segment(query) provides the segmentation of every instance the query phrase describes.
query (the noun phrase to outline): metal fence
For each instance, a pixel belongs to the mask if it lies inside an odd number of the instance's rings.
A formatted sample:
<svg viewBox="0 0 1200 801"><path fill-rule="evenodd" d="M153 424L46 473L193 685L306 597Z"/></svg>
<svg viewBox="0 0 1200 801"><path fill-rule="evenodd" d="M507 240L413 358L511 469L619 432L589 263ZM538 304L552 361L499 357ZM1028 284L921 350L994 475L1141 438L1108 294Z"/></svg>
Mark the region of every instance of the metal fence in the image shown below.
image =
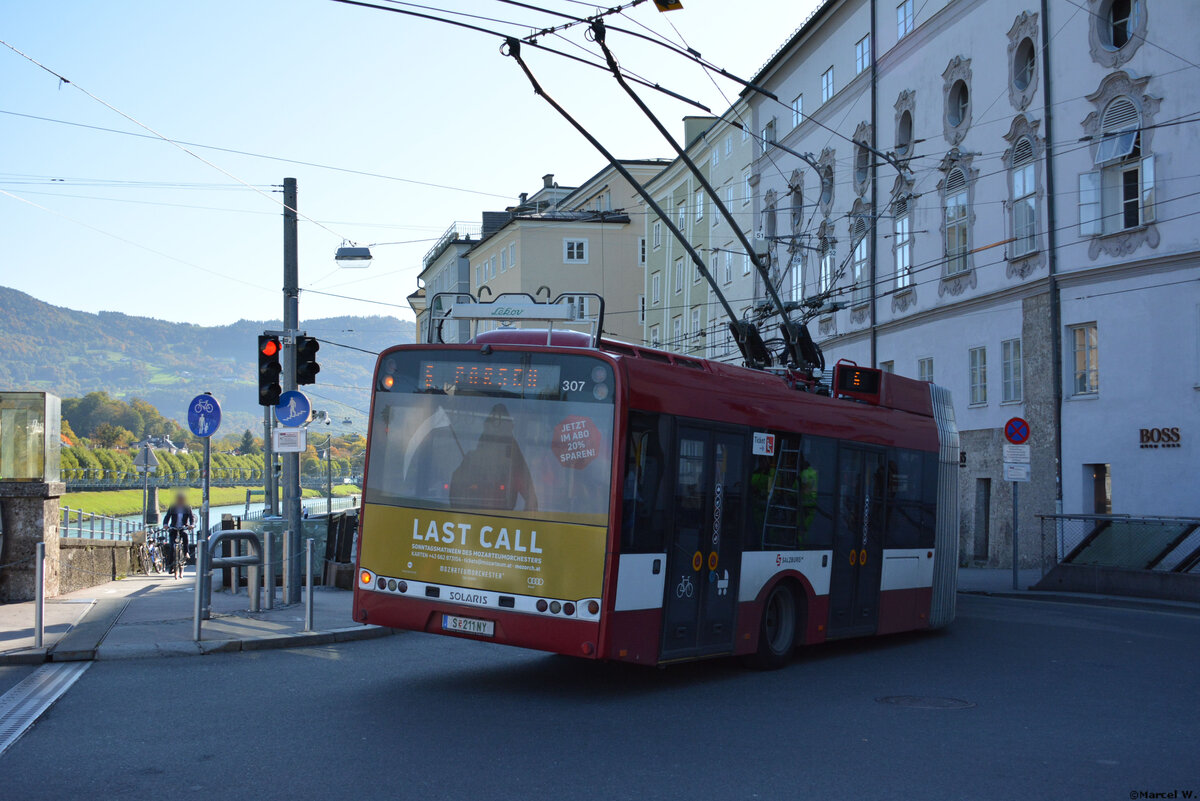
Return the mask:
<svg viewBox="0 0 1200 801"><path fill-rule="evenodd" d="M1165 572L1200 574L1200 519L1168 517L1136 517L1124 515L1040 515L1043 552L1049 556L1044 567L1044 573L1058 563Z"/></svg>
<svg viewBox="0 0 1200 801"><path fill-rule="evenodd" d="M90 513L62 506L61 515L60 536L70 538L101 539L130 541L133 533L142 529L142 524L117 517Z"/></svg>

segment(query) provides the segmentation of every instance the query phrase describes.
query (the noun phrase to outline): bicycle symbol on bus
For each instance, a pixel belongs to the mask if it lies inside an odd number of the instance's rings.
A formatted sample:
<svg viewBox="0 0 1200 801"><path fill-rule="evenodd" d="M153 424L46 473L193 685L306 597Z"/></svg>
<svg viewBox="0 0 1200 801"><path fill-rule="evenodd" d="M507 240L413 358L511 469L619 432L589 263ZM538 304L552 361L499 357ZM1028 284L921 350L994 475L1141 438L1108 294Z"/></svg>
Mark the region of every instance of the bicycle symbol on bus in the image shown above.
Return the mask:
<svg viewBox="0 0 1200 801"><path fill-rule="evenodd" d="M677 598L689 597L689 598L693 597L694 589L690 576L686 575L683 575L675 590Z"/></svg>

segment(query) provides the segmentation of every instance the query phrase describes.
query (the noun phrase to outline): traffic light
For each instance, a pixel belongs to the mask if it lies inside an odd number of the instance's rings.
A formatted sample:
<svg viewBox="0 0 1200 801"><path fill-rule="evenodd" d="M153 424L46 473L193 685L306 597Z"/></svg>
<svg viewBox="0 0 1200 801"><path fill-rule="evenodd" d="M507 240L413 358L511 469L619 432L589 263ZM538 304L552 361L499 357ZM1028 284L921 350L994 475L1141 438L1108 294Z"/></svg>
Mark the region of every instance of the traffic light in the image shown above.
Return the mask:
<svg viewBox="0 0 1200 801"><path fill-rule="evenodd" d="M682 1L677 0L654 0L655 5L660 12L664 12L683 9Z"/></svg>
<svg viewBox="0 0 1200 801"><path fill-rule="evenodd" d="M279 337L271 335L259 335L258 340L258 403L262 406L277 406L281 392L279 380L282 369L280 362L281 348Z"/></svg>
<svg viewBox="0 0 1200 801"><path fill-rule="evenodd" d="M296 336L296 385L302 385L315 384L317 375L320 371L320 366L316 361L316 355L320 347L319 343L316 338L301 336Z"/></svg>

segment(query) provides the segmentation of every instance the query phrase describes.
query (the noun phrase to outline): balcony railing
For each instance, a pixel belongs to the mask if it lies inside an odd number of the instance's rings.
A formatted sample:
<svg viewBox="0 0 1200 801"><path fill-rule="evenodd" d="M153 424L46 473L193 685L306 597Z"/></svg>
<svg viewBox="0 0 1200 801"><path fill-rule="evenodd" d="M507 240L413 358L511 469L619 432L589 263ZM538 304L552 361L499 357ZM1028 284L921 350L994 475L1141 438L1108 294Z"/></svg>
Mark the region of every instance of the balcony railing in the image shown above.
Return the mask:
<svg viewBox="0 0 1200 801"><path fill-rule="evenodd" d="M478 239L482 233L482 224L477 222L456 221L450 225L437 242L423 257L423 267L427 269L450 243L471 238Z"/></svg>

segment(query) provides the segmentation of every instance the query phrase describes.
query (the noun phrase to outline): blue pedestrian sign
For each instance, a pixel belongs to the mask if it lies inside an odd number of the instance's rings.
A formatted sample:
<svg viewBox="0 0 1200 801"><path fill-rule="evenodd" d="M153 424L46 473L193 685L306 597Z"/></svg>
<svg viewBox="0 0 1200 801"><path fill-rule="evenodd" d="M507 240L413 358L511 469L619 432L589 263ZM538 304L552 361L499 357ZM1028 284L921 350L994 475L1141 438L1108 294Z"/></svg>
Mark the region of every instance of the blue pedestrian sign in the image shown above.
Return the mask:
<svg viewBox="0 0 1200 801"><path fill-rule="evenodd" d="M215 434L221 423L221 410L218 402L211 394L201 394L191 400L188 407L187 417L189 429L196 437L207 438Z"/></svg>
<svg viewBox="0 0 1200 801"><path fill-rule="evenodd" d="M290 390L282 393L275 408L275 417L282 426L289 427L300 427L309 422L312 412L312 406L310 401L304 393L296 390Z"/></svg>
<svg viewBox="0 0 1200 801"><path fill-rule="evenodd" d="M1028 439L1030 435L1030 428L1028 422L1022 418L1018 417L1014 417L1007 421L1004 432L1007 440L1014 445L1020 445L1025 443Z"/></svg>

